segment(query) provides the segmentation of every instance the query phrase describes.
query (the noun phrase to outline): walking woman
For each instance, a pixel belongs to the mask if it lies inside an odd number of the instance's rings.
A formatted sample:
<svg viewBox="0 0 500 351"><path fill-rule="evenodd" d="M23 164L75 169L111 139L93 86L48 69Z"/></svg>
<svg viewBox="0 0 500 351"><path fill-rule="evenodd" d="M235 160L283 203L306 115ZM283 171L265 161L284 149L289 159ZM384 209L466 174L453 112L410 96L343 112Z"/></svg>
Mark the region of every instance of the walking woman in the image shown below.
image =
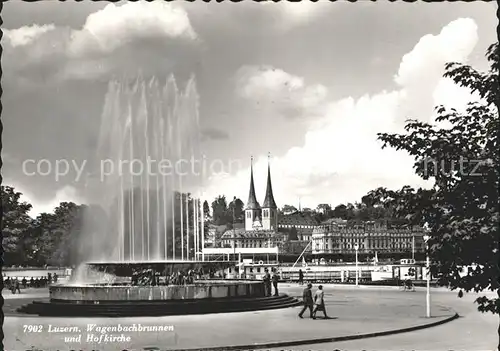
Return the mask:
<svg viewBox="0 0 500 351"><path fill-rule="evenodd" d="M324 293L322 285L319 285L317 290L314 296L314 303L313 318L316 318L316 313L319 311L323 311L325 320L326 319L330 319L329 318L326 311L324 299Z"/></svg>

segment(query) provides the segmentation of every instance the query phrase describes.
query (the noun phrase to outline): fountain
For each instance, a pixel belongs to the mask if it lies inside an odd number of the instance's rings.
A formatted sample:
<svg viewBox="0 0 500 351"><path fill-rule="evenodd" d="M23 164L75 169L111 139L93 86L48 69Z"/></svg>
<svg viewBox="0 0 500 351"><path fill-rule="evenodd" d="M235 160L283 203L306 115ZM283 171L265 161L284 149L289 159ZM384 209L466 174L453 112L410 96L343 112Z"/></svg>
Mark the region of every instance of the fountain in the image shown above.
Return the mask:
<svg viewBox="0 0 500 351"><path fill-rule="evenodd" d="M20 312L51 316L82 316L91 315L122 316L184 314L276 308L295 305L298 301L287 296L266 297L262 281L214 279L215 274L236 266L236 262L206 262L203 255L205 225L200 203L203 173L193 169L196 160L201 160L198 96L194 79L190 80L181 92L174 78L170 77L162 87L158 79L110 82L105 99L93 175L88 183L88 198L102 210L88 216L88 226L79 244L82 263L74 272L68 283L49 286L50 300L34 302L19 309ZM190 271L192 275L188 279L174 278L175 273ZM191 174L182 168L191 161ZM184 192L186 188L197 193L196 197Z"/></svg>

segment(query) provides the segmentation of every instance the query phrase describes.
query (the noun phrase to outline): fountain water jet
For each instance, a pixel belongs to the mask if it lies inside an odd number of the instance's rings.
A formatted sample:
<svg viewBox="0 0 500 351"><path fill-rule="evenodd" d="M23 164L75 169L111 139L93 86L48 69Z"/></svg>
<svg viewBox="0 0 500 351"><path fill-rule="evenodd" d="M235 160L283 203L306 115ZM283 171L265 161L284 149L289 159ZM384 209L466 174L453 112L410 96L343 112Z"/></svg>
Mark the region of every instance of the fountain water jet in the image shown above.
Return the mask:
<svg viewBox="0 0 500 351"><path fill-rule="evenodd" d="M189 81L185 90L181 92L171 76L161 88L158 79L151 79L147 84L141 77L132 85L128 82L110 82L105 99L96 160L99 178L90 182L88 187L91 203L100 204L106 215L98 217L91 214L90 223L99 222L82 239L84 263L78 267L69 283L49 286L50 302L35 302L22 308L22 312L44 315L74 316L93 315L151 315L184 314L188 305L196 313L276 308L294 305L297 301L289 297L263 298L265 293L263 281L191 280L188 284L172 277L172 273L199 270L198 274L220 272L228 268L237 266L235 262L204 262L204 217L202 208L200 213L200 199L182 193L187 184L183 182L184 172L179 172L177 166L189 157L198 159L200 133L198 111L198 96L193 78ZM190 261L189 239L192 233L196 261L201 250L202 262ZM175 165L168 175L160 166L161 162ZM138 284L137 275L146 278L147 284ZM194 186L199 194L200 179L195 179Z"/></svg>
<svg viewBox="0 0 500 351"><path fill-rule="evenodd" d="M197 115L189 112L197 109L198 97L193 78L188 82L185 90L180 91L173 77L169 77L162 87L156 78L146 82L139 78L132 87L129 82L110 82L106 96L98 147L98 153L100 180L89 186L91 202L101 204L108 216L109 222L102 230L89 232L86 239L91 235L93 245L82 253L85 261L108 259L123 261L174 260L180 256L181 260L189 259L189 249L185 244L196 223L190 223L189 216L195 216L187 205L188 201L182 193L186 188L185 174L177 168L192 158L199 159L200 155L195 154L190 150L196 150L200 139L199 121ZM120 242L111 252L103 252L105 242ZM191 181L191 186L199 186L200 180L186 179Z"/></svg>

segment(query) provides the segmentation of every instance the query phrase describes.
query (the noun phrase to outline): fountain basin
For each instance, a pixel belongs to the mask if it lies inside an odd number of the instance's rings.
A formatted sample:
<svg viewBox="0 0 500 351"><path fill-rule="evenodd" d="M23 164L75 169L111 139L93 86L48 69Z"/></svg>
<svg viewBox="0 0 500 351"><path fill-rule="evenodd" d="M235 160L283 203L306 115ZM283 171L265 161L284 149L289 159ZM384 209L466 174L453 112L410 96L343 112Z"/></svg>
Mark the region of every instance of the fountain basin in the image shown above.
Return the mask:
<svg viewBox="0 0 500 351"><path fill-rule="evenodd" d="M183 300L234 298L265 297L264 283L260 281L242 280L235 281L219 280L207 280L205 281L198 281L194 284L186 285L154 286L98 285L99 284L85 285L54 285L49 288L49 296L51 301L61 301L74 302L79 301L92 303L104 301L116 302L117 301L150 301Z"/></svg>
<svg viewBox="0 0 500 351"><path fill-rule="evenodd" d="M88 317L97 316L106 317L179 315L230 312L249 311L291 307L300 304L295 298L286 295L274 296L266 296L264 282L255 280L233 280L205 279L195 280L193 284L181 285L131 285L125 282L113 283L117 279L111 279L111 285L100 280L88 281L87 278L92 278L92 274L82 278L79 283L57 284L49 287L49 298L22 306L16 311L23 313L57 317ZM235 264L230 262L134 262L130 263L91 263L86 265L93 271L99 271L114 277L129 277L135 272L143 270L160 273L164 276L187 269L204 268L205 272L209 270L213 272Z"/></svg>

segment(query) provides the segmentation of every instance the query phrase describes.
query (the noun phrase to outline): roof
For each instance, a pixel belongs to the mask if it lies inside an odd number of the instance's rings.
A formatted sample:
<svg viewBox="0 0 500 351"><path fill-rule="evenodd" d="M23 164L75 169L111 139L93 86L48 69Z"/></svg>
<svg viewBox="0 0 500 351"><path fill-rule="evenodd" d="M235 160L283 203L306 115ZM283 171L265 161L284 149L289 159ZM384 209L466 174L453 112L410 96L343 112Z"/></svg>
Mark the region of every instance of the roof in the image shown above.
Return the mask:
<svg viewBox="0 0 500 351"><path fill-rule="evenodd" d="M347 225L348 220L344 220L340 218L331 218L326 220L325 220L321 222L321 225L330 225L334 224L341 225Z"/></svg>
<svg viewBox="0 0 500 351"><path fill-rule="evenodd" d="M234 223L233 226L234 229L241 229L245 228L245 224L243 223Z"/></svg>
<svg viewBox="0 0 500 351"><path fill-rule="evenodd" d="M257 230L247 231L243 229L236 229L232 230L228 230L222 235L222 239L226 239L235 237L240 238L256 238L269 237L269 238L278 236L276 235L278 234L274 231L268 230Z"/></svg>
<svg viewBox="0 0 500 351"><path fill-rule="evenodd" d="M227 228L227 226L225 225L221 225L209 224L209 229L215 230L216 232L221 233L219 232L224 232Z"/></svg>
<svg viewBox="0 0 500 351"><path fill-rule="evenodd" d="M297 211L297 212L288 215L284 215L279 217L279 225L300 226L316 226L320 223L314 218L314 216L308 213L302 212Z"/></svg>

